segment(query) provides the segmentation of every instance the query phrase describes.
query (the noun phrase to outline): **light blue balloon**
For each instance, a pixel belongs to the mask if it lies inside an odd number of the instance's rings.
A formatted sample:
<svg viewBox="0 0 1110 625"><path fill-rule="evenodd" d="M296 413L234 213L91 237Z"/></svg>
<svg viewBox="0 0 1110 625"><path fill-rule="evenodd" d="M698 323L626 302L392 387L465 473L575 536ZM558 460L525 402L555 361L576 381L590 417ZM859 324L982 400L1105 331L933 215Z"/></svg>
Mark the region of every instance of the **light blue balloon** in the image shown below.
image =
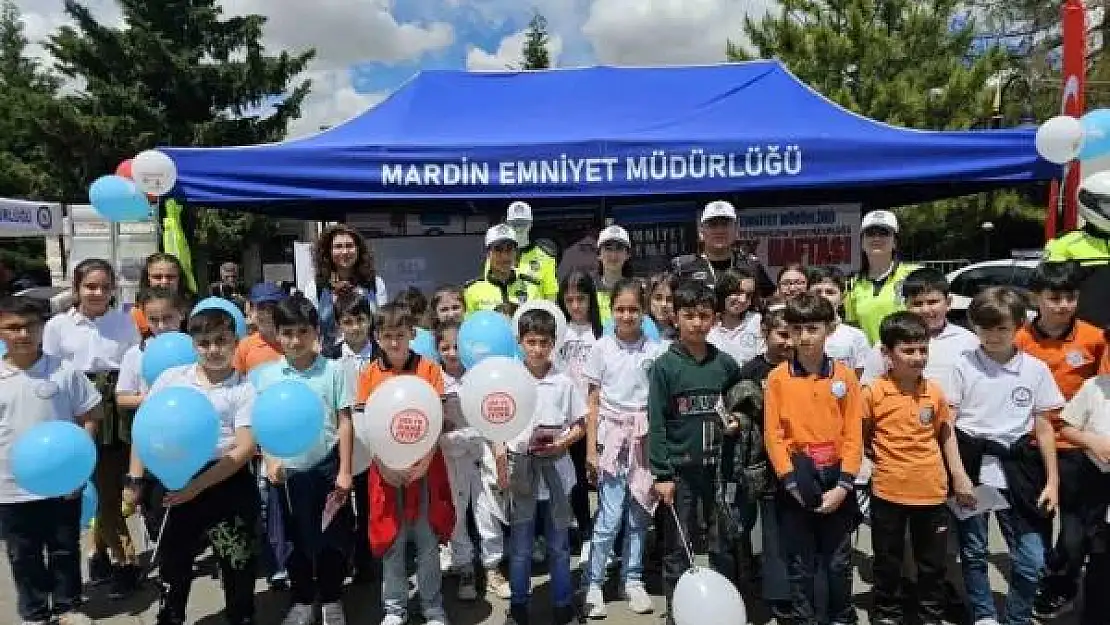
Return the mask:
<svg viewBox="0 0 1110 625"><path fill-rule="evenodd" d="M96 449L91 437L84 429L69 421L54 420L37 424L26 431L16 439L12 447L10 457L11 470L17 484L28 492L44 497L59 497L72 494L90 479L96 463Z"/></svg>
<svg viewBox="0 0 1110 625"><path fill-rule="evenodd" d="M0 358L2 358L7 352L7 347L6 343L2 340L0 340Z"/></svg>
<svg viewBox="0 0 1110 625"><path fill-rule="evenodd" d="M322 399L305 383L294 380L286 380L268 387L259 394L253 404L251 425L254 438L264 451L279 458L293 458L308 451L321 440L327 410Z"/></svg>
<svg viewBox="0 0 1110 625"><path fill-rule="evenodd" d="M147 198L132 181L117 175L107 175L99 178L90 185L89 194L90 202L95 210L106 219L113 222L138 221L150 220L151 209Z"/></svg>
<svg viewBox="0 0 1110 625"><path fill-rule="evenodd" d="M179 332L168 332L155 337L147 343L142 355L141 364L141 375L148 386L152 386L159 376L168 369L182 365L193 364L198 361L198 356L192 339L186 334Z"/></svg>
<svg viewBox="0 0 1110 625"><path fill-rule="evenodd" d="M86 484L82 493L80 527L85 528L90 526L97 513L99 502L98 493L93 482L91 481Z"/></svg>
<svg viewBox="0 0 1110 625"><path fill-rule="evenodd" d="M1080 118L1084 138L1079 155L1081 161L1089 160L1110 154L1110 109L1097 109L1087 113Z"/></svg>
<svg viewBox="0 0 1110 625"><path fill-rule="evenodd" d="M440 362L440 356L438 352L438 347L433 333L426 329L422 328L416 328L415 337L410 343L410 349L417 354L423 357Z"/></svg>
<svg viewBox="0 0 1110 625"><path fill-rule="evenodd" d="M645 314L642 318L641 330L648 339L654 341L661 341L661 334L654 320ZM614 321L611 319L603 325L603 333L606 335L614 335Z"/></svg>
<svg viewBox="0 0 1110 625"><path fill-rule="evenodd" d="M215 309L224 311L231 315L235 321L236 336L240 339L247 337L247 322L244 314L235 303L229 300L218 297L209 297L196 304L190 314L190 317L203 310Z"/></svg>
<svg viewBox="0 0 1110 625"><path fill-rule="evenodd" d="M132 444L145 466L170 490L181 490L203 466L213 459L217 447L220 431L219 417L210 400L198 390L188 387L168 387L149 396L144 400L135 416L132 428Z"/></svg>
<svg viewBox="0 0 1110 625"><path fill-rule="evenodd" d="M460 328L458 335L458 346L460 359L465 368L470 369L487 357L496 356L515 357L518 352L518 345L512 329L510 320L502 314L492 311L478 311L468 316Z"/></svg>

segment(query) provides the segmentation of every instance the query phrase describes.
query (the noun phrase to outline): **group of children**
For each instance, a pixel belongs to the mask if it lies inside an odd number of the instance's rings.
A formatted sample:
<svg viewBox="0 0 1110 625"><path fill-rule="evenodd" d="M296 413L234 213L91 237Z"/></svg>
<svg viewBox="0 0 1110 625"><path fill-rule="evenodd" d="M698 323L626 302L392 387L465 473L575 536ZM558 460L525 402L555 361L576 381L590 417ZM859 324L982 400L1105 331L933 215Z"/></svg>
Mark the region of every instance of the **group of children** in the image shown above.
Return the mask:
<svg viewBox="0 0 1110 625"><path fill-rule="evenodd" d="M685 535L705 542L711 566L741 586L760 580L759 596L782 623L856 623L852 592L852 536L865 517L871 526L875 586L871 622L902 623L907 618L905 569L911 569L920 621L939 624L946 606L946 572L961 571L972 623L983 625L1054 616L1075 599L1085 566L1084 625L1105 622L1109 600L1098 594L1110 578L1110 483L1110 381L1103 332L1074 318L1081 270L1073 264L1043 264L1031 284L1038 317L1027 323L1024 296L1004 287L978 294L967 311L972 332L948 323L948 284L935 269L917 269L901 286L907 309L884 319L875 347L837 314L846 281L835 269L808 270L806 288L759 302L754 276L739 269L718 275L714 288L662 274L647 281L613 277L600 298L594 278L576 272L563 279L557 303L569 322L561 338L552 314L534 309L521 315L517 327L524 366L537 384L537 407L529 428L505 445L487 442L462 418L457 395L465 370L458 356L458 332L465 312L459 288L440 289L425 306L409 301L376 306L354 296L335 302L340 342L321 346L317 311L309 300L262 283L250 291L247 314L254 333L239 341L230 314L209 310L190 314L176 290L155 286L143 290L138 303L153 335L184 328L194 341L198 362L168 370L148 389L140 377L142 344L113 326L111 269L105 264L77 271L77 308L45 326L44 310L26 297L0 299L0 337L9 347L0 366L0 460L21 432L44 419L71 419L103 438L96 359L116 358L111 410L134 411L150 393L173 385L194 388L210 398L222 422L218 452L184 489L167 492L132 453L118 477L121 503L141 506L150 538L158 543L159 625L184 624L194 556L207 543L219 561L229 624L254 624L253 591L259 554L272 584L288 583L291 605L282 625L343 625L342 591L346 579L381 582L384 625L408 623L411 561L425 623L447 623L441 587L443 573L458 575L458 599L475 600L480 586L510 603L506 623L528 625L533 562L546 559L555 624L607 616L605 584L610 562L620 557L619 595L637 615L653 611L644 576L653 556L660 556L667 615L678 580L690 565ZM79 496L45 500L20 489L5 462L0 464L0 521L13 567L22 622L82 625L78 538ZM438 447L407 470L355 466L354 416L385 379L417 374L444 397L445 426ZM292 378L318 393L329 413L317 446L291 460L260 456L249 432L253 398L268 386ZM997 619L987 571L987 513L975 514L991 491L1007 503L993 510L1010 551L1011 575L1004 620ZM422 314L436 340L438 359L418 355L409 348ZM115 568L139 577L129 537L110 549ZM571 554L580 546L581 583L572 581ZM762 557L752 556L751 534L760 520ZM661 330L658 340L643 333L645 315ZM259 527L268 537L258 550Z"/></svg>

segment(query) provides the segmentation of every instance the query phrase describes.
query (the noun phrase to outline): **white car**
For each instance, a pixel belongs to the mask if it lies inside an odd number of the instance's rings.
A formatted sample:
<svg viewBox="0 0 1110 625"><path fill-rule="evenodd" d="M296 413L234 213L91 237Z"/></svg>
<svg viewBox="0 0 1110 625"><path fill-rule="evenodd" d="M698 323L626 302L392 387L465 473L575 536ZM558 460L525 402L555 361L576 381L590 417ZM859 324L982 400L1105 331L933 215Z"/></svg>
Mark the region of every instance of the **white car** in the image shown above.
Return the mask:
<svg viewBox="0 0 1110 625"><path fill-rule="evenodd" d="M947 274L950 290L952 303L949 315L953 322L965 323L967 309L972 299L985 288L997 286L1007 286L1014 287L1023 292L1027 291L1033 272L1039 263L1039 259L1021 258L1011 258L975 263L953 271Z"/></svg>

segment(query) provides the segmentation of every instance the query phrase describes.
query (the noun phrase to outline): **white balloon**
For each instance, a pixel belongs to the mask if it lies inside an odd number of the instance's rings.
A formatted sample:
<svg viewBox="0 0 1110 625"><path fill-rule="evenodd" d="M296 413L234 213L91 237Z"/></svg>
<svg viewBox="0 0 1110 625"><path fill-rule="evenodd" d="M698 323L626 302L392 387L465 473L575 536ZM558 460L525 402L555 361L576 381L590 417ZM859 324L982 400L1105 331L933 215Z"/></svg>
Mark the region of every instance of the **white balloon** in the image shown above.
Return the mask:
<svg viewBox="0 0 1110 625"><path fill-rule="evenodd" d="M137 155L132 161L132 178L138 187L146 193L161 196L170 192L176 183L177 177L177 169L175 164L169 156L157 150L147 150Z"/></svg>
<svg viewBox="0 0 1110 625"><path fill-rule="evenodd" d="M357 438L362 439L381 464L396 471L406 469L425 457L435 447L443 427L443 411L440 395L423 379L413 375L402 375L387 380L371 394L366 404L364 415L356 427Z"/></svg>
<svg viewBox="0 0 1110 625"><path fill-rule="evenodd" d="M553 350L558 351L566 337L567 327L567 319L557 304L549 300L529 300L519 307L515 313L512 320L512 325L514 336L519 340L519 322L523 314L531 310L543 310L549 313L554 317L556 324L556 338Z"/></svg>
<svg viewBox="0 0 1110 625"><path fill-rule="evenodd" d="M514 438L526 429L530 423L536 407L536 383L523 364L516 360L501 356L492 356L484 359L464 375L460 385L459 398L463 414L469 425L476 428L486 439L496 443L504 443Z"/></svg>
<svg viewBox="0 0 1110 625"><path fill-rule="evenodd" d="M744 625L748 623L745 604L738 590L726 577L709 568L693 567L682 574L675 587L672 601L673 611L673 618L676 625Z"/></svg>
<svg viewBox="0 0 1110 625"><path fill-rule="evenodd" d="M1037 152L1047 161L1058 164L1064 164L1076 158L1081 150L1083 138L1083 128L1079 119L1068 116L1057 116L1046 121L1037 130L1035 140Z"/></svg>

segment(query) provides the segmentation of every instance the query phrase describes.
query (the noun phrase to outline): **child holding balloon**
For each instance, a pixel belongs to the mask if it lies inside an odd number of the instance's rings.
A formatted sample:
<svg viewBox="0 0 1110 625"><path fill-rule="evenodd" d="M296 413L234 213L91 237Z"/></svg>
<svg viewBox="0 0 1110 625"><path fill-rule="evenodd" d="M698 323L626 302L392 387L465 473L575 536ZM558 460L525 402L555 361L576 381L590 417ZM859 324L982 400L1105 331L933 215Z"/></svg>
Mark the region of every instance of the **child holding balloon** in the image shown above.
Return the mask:
<svg viewBox="0 0 1110 625"><path fill-rule="evenodd" d="M460 383L465 371L458 353L458 322L449 322L436 326L435 333L443 369L445 404L445 426L441 441L454 497L455 523L450 545L452 569L459 573L458 597L464 601L478 598L473 563L473 543L469 532L467 510L472 513L478 533L481 561L486 573L486 590L505 600L510 597L509 582L499 570L504 554L503 524L507 523L501 492L497 485L497 470L492 448L476 429L467 425L461 412L458 395Z"/></svg>
<svg viewBox="0 0 1110 625"><path fill-rule="evenodd" d="M571 623L575 618L568 538L568 530L573 518L568 497L576 481L574 468L568 453L569 448L583 437L587 409L585 400L570 377L554 368L551 358L556 338L556 322L552 314L543 310L529 310L521 315L518 325L525 366L536 384L536 409L529 426L505 446L508 463L508 480L512 501L510 516L511 526L510 573L511 597L508 617L516 625L527 625L529 621L532 557L537 514L541 512L540 502L547 501L543 516L555 625Z"/></svg>
<svg viewBox="0 0 1110 625"><path fill-rule="evenodd" d="M267 475L271 484L278 485L286 505L282 511L284 526L291 537L292 547L287 563L292 603L285 622L295 624L315 622L317 601L326 625L343 625L346 621L340 601L348 563L353 521L350 506L345 504L352 488L353 431L351 409L354 403L346 374L338 363L323 358L319 352L319 316L313 304L300 293L278 303L272 314L284 358L256 370L255 383L260 392L272 385L291 380L305 384L319 396L326 410L323 428L317 443L305 452L294 457L279 459L266 454Z"/></svg>
<svg viewBox="0 0 1110 625"><path fill-rule="evenodd" d="M92 622L77 610L82 598L80 559L81 495L49 497L29 492L19 485L14 473L21 468L13 460L13 443L20 435L38 424L56 420L79 423L91 435L95 434L101 398L95 387L82 373L60 358L44 355L41 348L44 319L47 311L42 303L27 297L10 296L0 298L0 340L8 346L0 365L0 441L0 522L15 586L18 614L23 623L47 623L55 616L59 625L84 625Z"/></svg>
<svg viewBox="0 0 1110 625"><path fill-rule="evenodd" d="M403 625L408 619L409 590L407 568L406 544L410 539L416 544L417 584L426 625L444 625L448 622L441 595L442 574L439 561L439 547L450 540L455 523L452 495L446 464L440 450L434 449L407 469L392 469L375 460L369 471L369 491L372 504L369 538L372 554L383 558L383 580L382 597L385 616L381 625ZM419 377L442 396L444 392L443 372L436 363L413 352L409 346L415 335L415 317L405 305L395 302L380 307L375 324L380 356L361 376L357 393L358 403L366 403L378 387L388 380L403 375Z"/></svg>
<svg viewBox="0 0 1110 625"><path fill-rule="evenodd" d="M652 603L643 584L644 543L656 504L652 491L652 478L646 462L648 380L647 372L661 345L645 335L642 328L645 304L645 288L639 280L626 278L617 281L610 294L615 333L601 337L593 349L583 372L589 384L587 429L587 469L599 492L599 508L593 531L587 579L586 609L590 618L605 618L606 610L602 589L605 579L605 567L620 526L624 524L622 590L632 612L643 615L652 611Z"/></svg>
<svg viewBox="0 0 1110 625"><path fill-rule="evenodd" d="M237 341L235 319L226 311L209 308L193 313L187 327L197 353L197 363L170 368L162 372L152 384L136 419L156 419L162 402L174 401L174 392L187 389L204 395L220 424L215 453L181 489L173 490L167 486L168 477L158 475L159 467L152 464L151 469L159 479L155 485L146 480L142 458L147 442L136 436L125 499L137 500L148 487L165 493L165 521L159 540L159 575L162 591L156 625L185 625L186 609L194 572L194 561L202 543L211 547L218 561L225 600L225 616L230 625L254 624L255 530L260 501L249 466L255 450L251 426L255 388L232 366ZM148 311L148 321L155 325Z"/></svg>

